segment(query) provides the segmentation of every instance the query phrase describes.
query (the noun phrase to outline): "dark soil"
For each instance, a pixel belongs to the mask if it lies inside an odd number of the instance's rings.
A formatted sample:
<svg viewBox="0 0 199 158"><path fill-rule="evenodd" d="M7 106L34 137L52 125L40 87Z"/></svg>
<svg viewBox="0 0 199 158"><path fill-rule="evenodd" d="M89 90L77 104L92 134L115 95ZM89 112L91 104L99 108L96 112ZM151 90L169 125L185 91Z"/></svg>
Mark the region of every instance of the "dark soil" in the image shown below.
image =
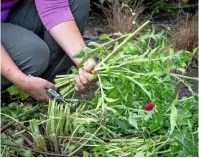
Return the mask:
<svg viewBox="0 0 199 158"><path fill-rule="evenodd" d="M192 60L192 61L189 66L188 65L187 71L185 75L192 77L198 77L198 60L194 57ZM184 84L179 84L178 87L175 87L178 89L179 95L180 98L184 97L189 96L191 95L191 91L190 93L188 89ZM194 80L189 80L188 82L191 86L194 92L198 93L198 81Z"/></svg>
<svg viewBox="0 0 199 158"><path fill-rule="evenodd" d="M100 34L107 33L107 23L106 19L101 16L100 14L93 12L91 12L87 22L84 35L87 36L99 36Z"/></svg>

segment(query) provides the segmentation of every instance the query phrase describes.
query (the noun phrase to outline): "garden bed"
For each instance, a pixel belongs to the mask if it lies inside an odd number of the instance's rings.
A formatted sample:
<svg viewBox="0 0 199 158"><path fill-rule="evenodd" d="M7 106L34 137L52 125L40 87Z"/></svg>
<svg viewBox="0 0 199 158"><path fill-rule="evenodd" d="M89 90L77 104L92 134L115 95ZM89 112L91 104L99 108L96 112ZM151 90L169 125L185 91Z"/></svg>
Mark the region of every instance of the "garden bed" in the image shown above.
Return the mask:
<svg viewBox="0 0 199 158"><path fill-rule="evenodd" d="M59 103L55 100L49 102L49 104L38 103L31 99L22 101L17 97L12 98L6 93L2 95L2 100L3 106L1 112L2 121L1 130L1 156L49 156L72 157L70 156L98 157L153 156L175 157L186 156L198 157L198 61L195 55L197 51L174 50L171 43L167 40L166 32L161 32L162 27L154 27L146 22L148 31L143 24L135 33L108 35L106 31L107 22L100 16L92 13L90 17L85 31L85 35L101 35L102 44L90 43L90 46L81 52L78 57L86 59L90 56L94 55L98 58L99 62L93 77L97 78L97 85L91 88L90 91L77 97L73 92L74 77L76 72L73 68L73 74L58 76L55 78L56 86L60 88L62 94L69 99L78 99L78 102L69 102L66 104Z"/></svg>

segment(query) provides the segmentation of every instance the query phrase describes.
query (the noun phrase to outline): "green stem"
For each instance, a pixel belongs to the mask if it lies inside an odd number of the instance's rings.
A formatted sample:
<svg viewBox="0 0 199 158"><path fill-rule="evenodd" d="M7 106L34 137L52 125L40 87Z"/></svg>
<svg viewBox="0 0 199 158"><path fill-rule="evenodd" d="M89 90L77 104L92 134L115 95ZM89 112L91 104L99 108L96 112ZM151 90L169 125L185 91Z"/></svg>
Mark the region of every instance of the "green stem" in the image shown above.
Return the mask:
<svg viewBox="0 0 199 158"><path fill-rule="evenodd" d="M129 34L124 34L126 35L122 35L122 36L115 39L113 39L110 41L103 44L103 46L110 45L112 43L121 39L129 36Z"/></svg>
<svg viewBox="0 0 199 158"><path fill-rule="evenodd" d="M189 100L194 99L195 96L190 96L192 97L182 99L177 102L181 102ZM199 98L199 95L198 96Z"/></svg>
<svg viewBox="0 0 199 158"><path fill-rule="evenodd" d="M77 152L89 142L97 133L100 129L102 127L100 127L91 135L92 136L88 138L87 141L86 141L78 148L69 154L68 155L69 157L75 154L77 153L75 152Z"/></svg>
<svg viewBox="0 0 199 158"><path fill-rule="evenodd" d="M99 75L100 74L97 74L98 78L101 91L102 101L102 105L104 105L104 93L102 85L101 79ZM103 110L104 112L104 106L102 106ZM97 110L99 107L96 107Z"/></svg>
<svg viewBox="0 0 199 158"><path fill-rule="evenodd" d="M66 85L70 84L72 82L73 84L74 80L74 77L73 79L67 80L65 80L57 82L56 87L58 88L63 86ZM56 82L56 81L55 80L55 82Z"/></svg>
<svg viewBox="0 0 199 158"><path fill-rule="evenodd" d="M60 93L63 95L67 93L70 89L74 87L73 83L74 84L72 81L71 85L68 85L64 88L60 90Z"/></svg>
<svg viewBox="0 0 199 158"><path fill-rule="evenodd" d="M160 75L160 76L164 74L162 73L153 72L147 73L143 73L131 71L125 68L124 69L118 70L113 70L114 73L114 71L118 72L129 73L135 75L149 76L154 75ZM100 72L101 72L101 71L100 70Z"/></svg>
<svg viewBox="0 0 199 158"><path fill-rule="evenodd" d="M64 153L67 152L68 148L69 150L69 146L71 143L71 141L70 140L71 140L72 140L74 135L75 135L78 130L83 124L78 125L75 129L75 131L74 129L72 135L71 133L71 138L64 150ZM83 136L83 138L84 138L84 137Z"/></svg>
<svg viewBox="0 0 199 158"><path fill-rule="evenodd" d="M131 139L113 139L109 141L112 143L121 143L123 142L128 143L126 142L136 144L144 143L144 139L139 139L133 138Z"/></svg>
<svg viewBox="0 0 199 158"><path fill-rule="evenodd" d="M156 61L165 60L169 58L167 57L162 57L164 58L154 59L139 59L127 61L121 64L115 66L111 66L108 68L115 69L117 70L119 67L122 67L128 64L132 64L139 63L140 64L144 62L149 62ZM105 67L101 67L96 70L94 71L99 71L107 69Z"/></svg>
<svg viewBox="0 0 199 158"><path fill-rule="evenodd" d="M149 156L151 157L152 156L163 147L169 142L170 138L169 138L165 141L160 143L163 143L157 147ZM156 143L156 145L157 145L157 144Z"/></svg>
<svg viewBox="0 0 199 158"><path fill-rule="evenodd" d="M70 89L66 94L63 94L64 97L66 97L75 91L75 88Z"/></svg>
<svg viewBox="0 0 199 158"><path fill-rule="evenodd" d="M56 78L54 81L57 83L70 80L74 79L74 77L62 77L64 78L59 77L61 78Z"/></svg>
<svg viewBox="0 0 199 158"><path fill-rule="evenodd" d="M168 149L168 150L156 152L156 154L161 154L166 153L171 151L171 149Z"/></svg>
<svg viewBox="0 0 199 158"><path fill-rule="evenodd" d="M56 78L70 78L71 76L71 78L75 76L74 74L69 74L65 75L56 75Z"/></svg>
<svg viewBox="0 0 199 158"><path fill-rule="evenodd" d="M121 49L123 45L124 45L136 34L141 30L147 25L148 25L150 21L146 21L143 25L139 27L136 31L131 34L120 44L112 51L109 55L96 66L95 71L97 71L100 66L105 62L114 54Z"/></svg>
<svg viewBox="0 0 199 158"><path fill-rule="evenodd" d="M151 94L148 90L147 92L147 89L145 89L144 85L141 83L132 78L133 77L126 76L127 78L128 79L132 81L140 87L147 95L151 100Z"/></svg>
<svg viewBox="0 0 199 158"><path fill-rule="evenodd" d="M178 74L170 73L171 75L175 77L179 77L192 80L196 80L199 81L199 78L187 76L182 75Z"/></svg>

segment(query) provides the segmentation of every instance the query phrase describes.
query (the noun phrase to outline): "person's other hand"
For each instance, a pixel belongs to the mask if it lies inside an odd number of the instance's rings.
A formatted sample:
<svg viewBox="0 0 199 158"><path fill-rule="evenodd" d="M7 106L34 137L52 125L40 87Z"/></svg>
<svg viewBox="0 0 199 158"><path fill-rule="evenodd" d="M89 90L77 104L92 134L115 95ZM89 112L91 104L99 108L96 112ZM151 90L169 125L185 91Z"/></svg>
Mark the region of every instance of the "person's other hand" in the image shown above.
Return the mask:
<svg viewBox="0 0 199 158"><path fill-rule="evenodd" d="M91 59L88 59L83 68L79 69L79 75L76 75L75 80L76 80L75 89L75 90L79 92L80 91L82 91L89 87L92 83L93 85L93 81L94 81L91 77L91 72L94 68L96 64L95 60L93 58L89 58Z"/></svg>
<svg viewBox="0 0 199 158"><path fill-rule="evenodd" d="M38 77L27 77L27 78L20 88L25 92L35 99L39 101L47 102L48 101L52 99L47 93L47 89L52 88L50 89L56 90L55 86L51 83L46 80L43 79Z"/></svg>

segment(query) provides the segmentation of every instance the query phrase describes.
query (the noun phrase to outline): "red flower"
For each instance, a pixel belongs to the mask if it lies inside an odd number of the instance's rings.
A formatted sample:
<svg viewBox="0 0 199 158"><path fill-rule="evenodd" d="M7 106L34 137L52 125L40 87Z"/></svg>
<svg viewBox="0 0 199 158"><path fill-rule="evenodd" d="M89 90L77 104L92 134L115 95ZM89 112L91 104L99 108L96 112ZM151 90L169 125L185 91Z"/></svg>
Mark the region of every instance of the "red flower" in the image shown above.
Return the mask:
<svg viewBox="0 0 199 158"><path fill-rule="evenodd" d="M149 111L153 110L153 109L155 105L151 103L147 103L144 105L144 109L147 111Z"/></svg>

